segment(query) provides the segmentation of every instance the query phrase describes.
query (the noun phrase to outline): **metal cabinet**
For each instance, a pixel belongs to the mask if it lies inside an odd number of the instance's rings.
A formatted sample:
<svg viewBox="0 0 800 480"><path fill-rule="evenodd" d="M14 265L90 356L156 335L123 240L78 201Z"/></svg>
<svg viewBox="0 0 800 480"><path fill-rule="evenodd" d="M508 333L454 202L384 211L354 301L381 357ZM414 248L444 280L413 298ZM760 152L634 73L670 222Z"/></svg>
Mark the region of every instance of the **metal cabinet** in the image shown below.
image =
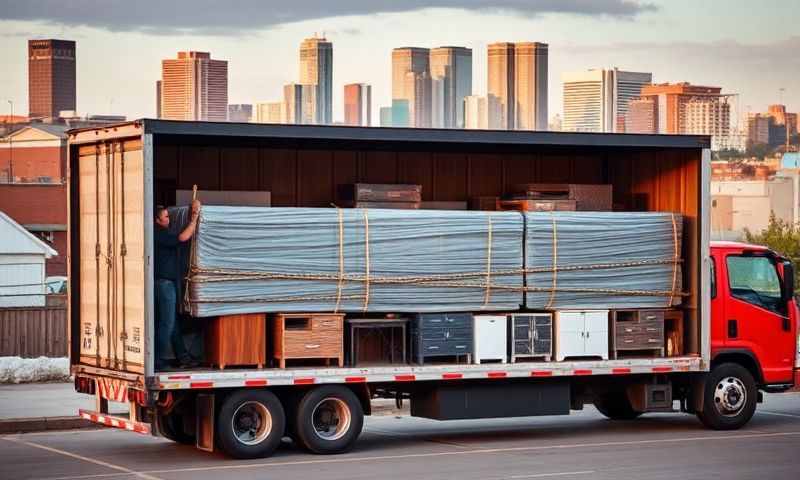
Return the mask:
<svg viewBox="0 0 800 480"><path fill-rule="evenodd" d="M499 360L503 363L506 363L507 348L507 326L508 320L506 315L475 315L473 319L473 362L479 365L482 361L493 360Z"/></svg>
<svg viewBox="0 0 800 480"><path fill-rule="evenodd" d="M511 327L509 333L509 356L512 363L522 358L542 358L547 361L551 360L552 350L552 316L548 314L515 314L510 316Z"/></svg>
<svg viewBox="0 0 800 480"><path fill-rule="evenodd" d="M473 350L473 326L472 313L459 313L451 314L437 313L435 314L419 314L414 318L411 329L411 349L413 357L418 364L423 364L428 357L452 356L459 358L464 356L469 363Z"/></svg>
<svg viewBox="0 0 800 480"><path fill-rule="evenodd" d="M609 356L609 310L587 310L585 311L560 311L556 313L556 345L555 352L556 360L560 361L572 357L597 357L607 360Z"/></svg>

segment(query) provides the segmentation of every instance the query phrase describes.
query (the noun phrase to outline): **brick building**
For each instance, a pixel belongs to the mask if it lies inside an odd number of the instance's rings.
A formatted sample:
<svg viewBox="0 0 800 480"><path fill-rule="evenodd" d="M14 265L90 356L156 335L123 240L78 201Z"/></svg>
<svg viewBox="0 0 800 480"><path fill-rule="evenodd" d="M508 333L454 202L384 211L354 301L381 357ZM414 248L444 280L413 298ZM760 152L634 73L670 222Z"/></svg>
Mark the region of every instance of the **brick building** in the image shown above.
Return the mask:
<svg viewBox="0 0 800 480"><path fill-rule="evenodd" d="M29 40L28 47L29 115L33 118L57 118L61 110L76 110L76 45L75 41L47 39L49 40Z"/></svg>
<svg viewBox="0 0 800 480"><path fill-rule="evenodd" d="M57 251L58 255L48 259L46 265L46 275L66 275L67 231L66 152L66 125L34 124L22 128L0 139L0 210Z"/></svg>

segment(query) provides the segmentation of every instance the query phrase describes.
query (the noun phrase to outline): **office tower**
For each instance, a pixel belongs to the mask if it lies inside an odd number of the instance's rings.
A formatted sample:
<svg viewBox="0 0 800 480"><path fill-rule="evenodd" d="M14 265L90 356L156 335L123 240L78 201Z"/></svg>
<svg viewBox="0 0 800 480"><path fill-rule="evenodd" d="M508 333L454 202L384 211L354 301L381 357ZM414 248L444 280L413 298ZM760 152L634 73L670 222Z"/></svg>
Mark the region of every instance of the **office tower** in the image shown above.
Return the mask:
<svg viewBox="0 0 800 480"><path fill-rule="evenodd" d="M464 128L469 129L488 129L488 120L487 97L481 96L468 96L464 98L465 110L465 123Z"/></svg>
<svg viewBox="0 0 800 480"><path fill-rule="evenodd" d="M515 107L514 118L514 128L518 130L547 130L548 112L548 44L536 42L521 42L514 44L514 103Z"/></svg>
<svg viewBox="0 0 800 480"><path fill-rule="evenodd" d="M232 104L228 106L228 121L232 122L245 123L251 122L253 117L253 105L249 104Z"/></svg>
<svg viewBox="0 0 800 480"><path fill-rule="evenodd" d="M763 144L770 144L770 127L773 121L773 119L768 115L757 113L749 113L747 121L747 141L748 145Z"/></svg>
<svg viewBox="0 0 800 480"><path fill-rule="evenodd" d="M47 40L28 40L29 118L57 118L62 110L76 111L76 42L65 40L45 39Z"/></svg>
<svg viewBox="0 0 800 480"><path fill-rule="evenodd" d="M404 104L407 110L407 126L418 128L431 128L431 80L428 72L417 73L415 72L407 72L405 79L406 86L404 87L407 97Z"/></svg>
<svg viewBox="0 0 800 480"><path fill-rule="evenodd" d="M162 85L161 79L156 82L156 118L161 118L161 101L162 95L161 91Z"/></svg>
<svg viewBox="0 0 800 480"><path fill-rule="evenodd" d="M429 49L413 47L393 48L392 55L392 110L393 126L422 127L415 123L415 117L430 118L430 102L428 102L428 115L416 108L416 115L411 114L419 100L423 100L420 106L425 107L424 97L430 98ZM426 81L428 85L427 89L423 88ZM421 85L417 85L416 77ZM409 73L413 75L409 79Z"/></svg>
<svg viewBox="0 0 800 480"><path fill-rule="evenodd" d="M392 107L381 107L379 112L380 116L380 127L389 127L393 126L392 123Z"/></svg>
<svg viewBox="0 0 800 480"><path fill-rule="evenodd" d="M308 85L291 83L284 86L284 102L285 122L295 124L313 124L317 123L316 113L318 112L318 105L316 95L319 89L317 85Z"/></svg>
<svg viewBox="0 0 800 480"><path fill-rule="evenodd" d="M780 129L782 127L784 136L785 136L787 132L790 137L798 133L798 113L793 113L787 112L785 105L779 104L768 105L768 110L767 115L773 118L773 123Z"/></svg>
<svg viewBox="0 0 800 480"><path fill-rule="evenodd" d="M497 121L500 129L514 129L514 124L515 84L514 86L515 68L514 43L502 42L488 45L488 67L487 71L488 77L488 94L496 98L500 106L500 115Z"/></svg>
<svg viewBox="0 0 800 480"><path fill-rule="evenodd" d="M610 70L600 69L592 69L587 71L562 74L563 86L563 107L564 112L563 127L564 131L607 132L624 132L625 117L631 100L640 96L642 92L642 87L652 83L652 73L621 71L615 68Z"/></svg>
<svg viewBox="0 0 800 480"><path fill-rule="evenodd" d="M257 123L273 123L277 124L282 123L287 123L286 117L285 102L278 102L258 103L255 105L254 112L253 121Z"/></svg>
<svg viewBox="0 0 800 480"><path fill-rule="evenodd" d="M181 120L226 121L228 101L228 66L225 60L212 60L208 52L187 51L178 53L177 59L166 59L162 61L161 106L162 119Z"/></svg>
<svg viewBox="0 0 800 480"><path fill-rule="evenodd" d="M332 54L332 43L323 38L314 37L303 40L300 47L300 67L299 84L316 86L315 99L312 115L314 119L312 123L325 124L332 124L332 75L333 71Z"/></svg>
<svg viewBox="0 0 800 480"><path fill-rule="evenodd" d="M625 133L651 134L658 133L658 108L658 102L652 98L646 97L641 97L630 101L626 115L625 126Z"/></svg>
<svg viewBox="0 0 800 480"><path fill-rule="evenodd" d="M363 83L349 84L344 86L344 106L345 124L356 126L371 126L371 86Z"/></svg>
<svg viewBox="0 0 800 480"><path fill-rule="evenodd" d="M431 126L438 128L464 128L464 98L472 94L472 52L470 48L448 46L431 49L429 55L429 60L431 83Z"/></svg>

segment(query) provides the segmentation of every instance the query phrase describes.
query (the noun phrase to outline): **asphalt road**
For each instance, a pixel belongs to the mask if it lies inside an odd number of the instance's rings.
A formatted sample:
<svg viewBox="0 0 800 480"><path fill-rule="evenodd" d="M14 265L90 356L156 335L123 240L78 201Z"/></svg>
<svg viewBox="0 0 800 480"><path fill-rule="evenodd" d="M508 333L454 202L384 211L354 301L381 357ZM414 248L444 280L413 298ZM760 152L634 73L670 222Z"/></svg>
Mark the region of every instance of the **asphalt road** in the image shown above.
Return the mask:
<svg viewBox="0 0 800 480"><path fill-rule="evenodd" d="M246 461L232 460L218 453L210 454L156 438L114 430L91 430L0 436L0 479L24 479L218 479L222 478L302 480L323 479L461 479L626 479L785 479L798 478L800 467L800 394L768 395L751 423L741 431L725 432L706 431L693 416L682 414L651 414L630 422L610 422L589 407L570 416L450 422L438 422L407 417L369 417L358 445L352 453L335 456L314 456L287 444L269 459Z"/></svg>

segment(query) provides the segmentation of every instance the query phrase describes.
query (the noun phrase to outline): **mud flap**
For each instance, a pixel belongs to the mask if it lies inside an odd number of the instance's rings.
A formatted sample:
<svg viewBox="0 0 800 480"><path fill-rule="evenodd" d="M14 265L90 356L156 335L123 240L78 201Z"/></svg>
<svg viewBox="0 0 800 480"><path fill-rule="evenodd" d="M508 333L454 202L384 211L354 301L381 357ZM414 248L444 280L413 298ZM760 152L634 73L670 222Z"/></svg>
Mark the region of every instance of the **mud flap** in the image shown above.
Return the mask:
<svg viewBox="0 0 800 480"><path fill-rule="evenodd" d="M198 394L196 398L196 448L203 451L214 452L214 419L215 415L214 408L214 394Z"/></svg>

